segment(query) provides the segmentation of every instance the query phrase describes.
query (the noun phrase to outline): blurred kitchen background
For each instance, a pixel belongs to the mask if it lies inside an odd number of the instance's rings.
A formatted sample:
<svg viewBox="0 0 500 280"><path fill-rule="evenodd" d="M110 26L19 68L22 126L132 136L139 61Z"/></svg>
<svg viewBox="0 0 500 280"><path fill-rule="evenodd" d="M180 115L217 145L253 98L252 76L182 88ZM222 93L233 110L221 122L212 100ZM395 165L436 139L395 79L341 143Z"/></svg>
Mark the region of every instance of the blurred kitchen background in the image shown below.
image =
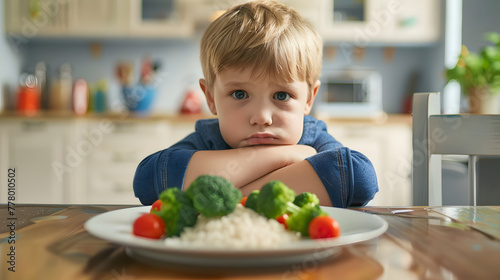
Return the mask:
<svg viewBox="0 0 500 280"><path fill-rule="evenodd" d="M131 183L135 167L142 158L179 140L193 130L195 119L209 116L197 80L203 76L199 61L199 41L206 27L223 10L240 1L232 0L0 0L0 163L1 172L11 167L18 169L18 202L67 203L139 203L133 196ZM499 0L286 0L314 24L324 40L324 59L321 91L313 113L327 123L331 133L345 145L366 153L375 165L381 190L371 205L411 205L411 94L415 92L442 92L444 112L458 112L465 106L458 86L445 82L444 69L455 65L462 43L475 52L485 44L484 32L500 31L497 13L500 8ZM7 182L0 182L0 203L7 200Z"/></svg>

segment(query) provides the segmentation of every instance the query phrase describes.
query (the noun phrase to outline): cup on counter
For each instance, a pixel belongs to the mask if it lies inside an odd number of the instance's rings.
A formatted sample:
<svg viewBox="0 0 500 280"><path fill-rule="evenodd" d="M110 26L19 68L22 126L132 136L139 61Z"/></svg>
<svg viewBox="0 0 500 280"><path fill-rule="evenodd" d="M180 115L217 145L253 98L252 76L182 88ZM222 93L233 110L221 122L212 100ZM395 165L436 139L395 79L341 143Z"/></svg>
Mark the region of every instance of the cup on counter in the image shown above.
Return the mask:
<svg viewBox="0 0 500 280"><path fill-rule="evenodd" d="M139 84L134 86L124 86L122 89L123 97L124 95L125 104L129 111L142 114L149 113L152 103L156 95L156 88L150 85Z"/></svg>

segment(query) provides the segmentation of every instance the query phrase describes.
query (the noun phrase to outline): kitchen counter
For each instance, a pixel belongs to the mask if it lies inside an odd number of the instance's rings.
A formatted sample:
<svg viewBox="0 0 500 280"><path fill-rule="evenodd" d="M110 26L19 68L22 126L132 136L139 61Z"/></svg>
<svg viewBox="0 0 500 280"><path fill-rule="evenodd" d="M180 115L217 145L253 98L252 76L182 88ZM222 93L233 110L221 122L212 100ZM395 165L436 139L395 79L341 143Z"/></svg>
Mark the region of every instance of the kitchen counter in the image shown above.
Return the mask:
<svg viewBox="0 0 500 280"><path fill-rule="evenodd" d="M28 114L12 111L0 112L0 120L10 120L14 119L19 120L42 120L46 121L67 120L100 120L105 119L115 121L121 121L131 120L138 121L156 121L160 120L193 122L202 118L213 118L213 115L205 114L184 115L178 114L148 114L148 115L126 112L107 113L99 114L91 113L79 116L70 111L56 112L40 112L32 114Z"/></svg>
<svg viewBox="0 0 500 280"><path fill-rule="evenodd" d="M316 279L464 279L500 279L500 267L497 262L500 257L500 207L415 207L405 208L369 207L353 209L382 216L389 224L388 230L380 237L363 242L342 247L339 255L325 261L305 261L291 266L250 269L229 267L224 269L205 267L176 265L166 262L158 266L146 263L128 256L125 247L102 240L91 235L84 229L84 223L92 217L105 212L134 206L90 205L11 205L1 204L0 209L0 244L1 248L0 279L165 279ZM393 214L395 210L412 210L398 214Z"/></svg>
<svg viewBox="0 0 500 280"><path fill-rule="evenodd" d="M57 120L61 119L65 120L72 119L89 119L132 120L154 121L159 120L168 120L192 122L199 119L210 118L215 118L216 116L206 113L189 115L175 114L154 113L146 115L127 112L128 111L123 112L96 114L92 113L86 114L82 116L76 116L72 111L58 112L43 111L33 114L28 114L12 111L0 112L0 120L5 119L41 120ZM410 114L382 114L379 116L371 118L349 118L331 117L323 115L313 115L313 116L328 123L357 124L369 124L373 125L396 124L406 124L411 125L412 119Z"/></svg>

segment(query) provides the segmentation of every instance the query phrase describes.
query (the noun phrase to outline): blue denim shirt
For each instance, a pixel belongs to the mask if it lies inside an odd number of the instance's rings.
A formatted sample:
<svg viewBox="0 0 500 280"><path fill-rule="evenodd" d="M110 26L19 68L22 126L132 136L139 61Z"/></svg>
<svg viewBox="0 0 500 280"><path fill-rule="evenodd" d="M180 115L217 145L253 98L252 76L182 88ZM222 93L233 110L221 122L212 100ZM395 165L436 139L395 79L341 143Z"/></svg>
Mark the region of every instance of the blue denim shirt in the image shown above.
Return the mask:
<svg viewBox="0 0 500 280"><path fill-rule="evenodd" d="M321 180L328 193L333 206L337 207L362 206L372 200L378 188L376 173L369 159L361 153L345 147L327 132L325 123L310 116L305 116L303 134L298 144L309 145L316 149L317 154L306 159L312 166ZM158 197L160 192L167 188L174 187L182 188L187 167L192 155L198 150L223 150L232 148L223 140L219 127L218 119L208 119L206 120L198 120L195 126L196 131L169 148L155 153L144 159L137 168L133 183L135 195L144 205L151 205Z"/></svg>

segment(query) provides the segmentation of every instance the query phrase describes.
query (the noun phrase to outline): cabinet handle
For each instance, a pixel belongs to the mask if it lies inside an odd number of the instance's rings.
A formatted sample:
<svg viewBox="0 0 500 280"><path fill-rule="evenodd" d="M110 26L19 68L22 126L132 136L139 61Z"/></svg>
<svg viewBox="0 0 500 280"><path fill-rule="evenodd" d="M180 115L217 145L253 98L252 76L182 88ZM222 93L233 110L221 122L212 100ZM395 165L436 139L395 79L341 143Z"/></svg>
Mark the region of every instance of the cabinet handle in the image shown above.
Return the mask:
<svg viewBox="0 0 500 280"><path fill-rule="evenodd" d="M114 131L118 133L123 132L130 132L135 130L136 124L132 122L114 122Z"/></svg>
<svg viewBox="0 0 500 280"><path fill-rule="evenodd" d="M123 152L121 153L117 152L112 154L112 161L115 162L119 163L120 162L133 162L137 161L137 156L134 152L124 153Z"/></svg>
<svg viewBox="0 0 500 280"><path fill-rule="evenodd" d="M121 194L121 193L125 193L133 191L132 190L132 186L126 185L128 184L115 183L113 188L113 192Z"/></svg>
<svg viewBox="0 0 500 280"><path fill-rule="evenodd" d="M22 130L26 132L38 132L45 131L47 126L47 123L44 121L23 121L22 124Z"/></svg>

